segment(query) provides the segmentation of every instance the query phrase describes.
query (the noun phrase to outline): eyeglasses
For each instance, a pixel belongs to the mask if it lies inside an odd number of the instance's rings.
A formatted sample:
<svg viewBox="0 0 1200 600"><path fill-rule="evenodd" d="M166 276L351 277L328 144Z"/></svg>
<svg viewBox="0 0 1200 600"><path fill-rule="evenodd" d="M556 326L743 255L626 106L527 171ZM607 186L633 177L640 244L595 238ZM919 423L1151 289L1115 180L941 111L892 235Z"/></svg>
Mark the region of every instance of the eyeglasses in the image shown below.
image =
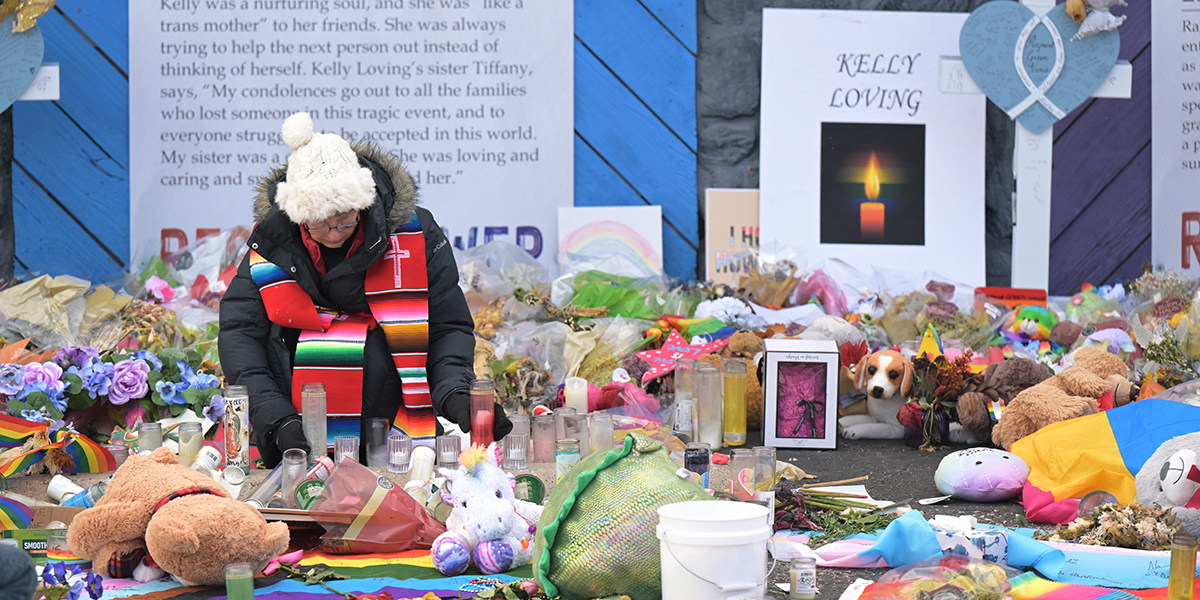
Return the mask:
<svg viewBox="0 0 1200 600"><path fill-rule="evenodd" d="M351 231L357 226L359 220L356 218L353 222L331 226L321 227L314 227L305 225L306 230L310 233L325 234L335 230L343 233Z"/></svg>

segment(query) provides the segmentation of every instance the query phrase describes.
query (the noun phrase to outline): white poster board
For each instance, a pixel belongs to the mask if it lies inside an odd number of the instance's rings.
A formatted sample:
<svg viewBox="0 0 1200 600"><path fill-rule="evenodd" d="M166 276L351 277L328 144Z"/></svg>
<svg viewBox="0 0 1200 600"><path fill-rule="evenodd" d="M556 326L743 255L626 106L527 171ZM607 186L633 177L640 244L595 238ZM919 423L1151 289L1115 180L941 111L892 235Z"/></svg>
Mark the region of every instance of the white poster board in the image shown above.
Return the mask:
<svg viewBox="0 0 1200 600"><path fill-rule="evenodd" d="M876 266L914 271L935 270L957 281L985 283L985 96L939 93L939 56L958 56L959 32L967 13L764 9L763 28L760 207L761 241L808 247L810 259L839 258L864 271Z"/></svg>
<svg viewBox="0 0 1200 600"><path fill-rule="evenodd" d="M573 205L573 3L556 0L167 0L130 3L131 247L161 239L169 251L211 230L251 224L252 185L291 153L279 136L284 118L296 111L311 111L316 129L356 140L369 140L400 156L420 186L421 204L431 210L453 244L466 249L498 238L521 245L553 269L557 240L556 207Z"/></svg>
<svg viewBox="0 0 1200 600"><path fill-rule="evenodd" d="M1154 264L1200 274L1200 199L1196 196L1200 185L1200 58L1196 53L1200 48L1200 7L1193 2L1155 2L1151 4L1152 59L1152 219L1151 256Z"/></svg>

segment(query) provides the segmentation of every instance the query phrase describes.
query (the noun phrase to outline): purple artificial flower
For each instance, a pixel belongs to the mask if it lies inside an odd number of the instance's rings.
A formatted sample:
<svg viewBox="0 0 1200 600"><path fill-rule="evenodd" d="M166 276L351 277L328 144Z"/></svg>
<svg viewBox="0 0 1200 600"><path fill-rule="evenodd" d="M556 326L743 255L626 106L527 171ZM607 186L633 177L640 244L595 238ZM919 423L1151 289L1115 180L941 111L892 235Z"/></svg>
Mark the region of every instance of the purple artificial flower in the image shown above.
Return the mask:
<svg viewBox="0 0 1200 600"><path fill-rule="evenodd" d="M24 384L24 369L22 365L7 363L0 366L0 394L13 395L19 393Z"/></svg>
<svg viewBox="0 0 1200 600"><path fill-rule="evenodd" d="M133 358L147 361L152 365L154 370L161 370L163 363L158 357L149 351L140 350L134 353Z"/></svg>
<svg viewBox="0 0 1200 600"><path fill-rule="evenodd" d="M55 354L53 358L54 363L63 368L76 367L82 367L91 361L99 359L99 352L96 348L85 346L72 347L60 348Z"/></svg>
<svg viewBox="0 0 1200 600"><path fill-rule="evenodd" d="M63 374L62 368L52 362L45 363L34 363L25 366L23 383L28 384L39 382L49 385L56 383L61 385L61 378Z"/></svg>
<svg viewBox="0 0 1200 600"><path fill-rule="evenodd" d="M222 396L218 395L215 395L210 398L209 405L203 409L204 417L214 422L216 422L223 418L225 414L225 402Z"/></svg>
<svg viewBox="0 0 1200 600"><path fill-rule="evenodd" d="M183 396L182 391L187 389L187 384L182 382L178 383L172 382L165 380L160 380L155 385L155 390L159 393L163 400L168 405L185 405L189 403Z"/></svg>
<svg viewBox="0 0 1200 600"><path fill-rule="evenodd" d="M123 405L132 400L140 399L148 393L147 377L151 367L145 361L137 359L127 359L114 364L114 374L113 381L109 390L109 401L115 405Z"/></svg>
<svg viewBox="0 0 1200 600"><path fill-rule="evenodd" d="M93 600L99 600L103 594L103 581L102 577L94 573L88 572L86 579L86 590L89 596Z"/></svg>
<svg viewBox="0 0 1200 600"><path fill-rule="evenodd" d="M42 575L43 580L47 586L65 584L67 580L67 575L66 568L64 563L55 561L46 563L43 570Z"/></svg>

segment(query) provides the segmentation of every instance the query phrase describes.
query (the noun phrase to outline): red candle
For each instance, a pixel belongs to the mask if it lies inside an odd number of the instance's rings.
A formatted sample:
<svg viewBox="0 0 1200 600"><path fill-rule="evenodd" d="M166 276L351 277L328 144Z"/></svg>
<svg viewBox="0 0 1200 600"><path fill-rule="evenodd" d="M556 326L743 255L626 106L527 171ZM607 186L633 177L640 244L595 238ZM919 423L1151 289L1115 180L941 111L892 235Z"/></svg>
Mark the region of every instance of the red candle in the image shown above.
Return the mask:
<svg viewBox="0 0 1200 600"><path fill-rule="evenodd" d="M883 237L884 231L884 223L885 205L880 202L874 202L868 201L862 203L860 209L860 224L861 236L865 239L879 239Z"/></svg>
<svg viewBox="0 0 1200 600"><path fill-rule="evenodd" d="M495 420L494 407L494 387L491 380L477 380L473 383L470 393L471 425L471 444L486 447L494 441L493 429Z"/></svg>

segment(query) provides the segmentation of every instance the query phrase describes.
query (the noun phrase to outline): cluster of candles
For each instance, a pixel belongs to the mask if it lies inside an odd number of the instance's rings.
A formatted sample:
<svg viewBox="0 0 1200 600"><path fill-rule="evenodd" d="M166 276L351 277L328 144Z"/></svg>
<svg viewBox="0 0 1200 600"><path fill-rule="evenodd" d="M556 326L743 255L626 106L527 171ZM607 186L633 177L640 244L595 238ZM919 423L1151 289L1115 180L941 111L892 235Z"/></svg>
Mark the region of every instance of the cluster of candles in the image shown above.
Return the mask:
<svg viewBox="0 0 1200 600"><path fill-rule="evenodd" d="M676 409L674 432L697 442L705 443L711 448L719 448L723 445L737 447L746 444L746 393L747 372L745 362L737 357L723 360L720 366L712 362L684 358L677 361L675 369L675 394Z"/></svg>

